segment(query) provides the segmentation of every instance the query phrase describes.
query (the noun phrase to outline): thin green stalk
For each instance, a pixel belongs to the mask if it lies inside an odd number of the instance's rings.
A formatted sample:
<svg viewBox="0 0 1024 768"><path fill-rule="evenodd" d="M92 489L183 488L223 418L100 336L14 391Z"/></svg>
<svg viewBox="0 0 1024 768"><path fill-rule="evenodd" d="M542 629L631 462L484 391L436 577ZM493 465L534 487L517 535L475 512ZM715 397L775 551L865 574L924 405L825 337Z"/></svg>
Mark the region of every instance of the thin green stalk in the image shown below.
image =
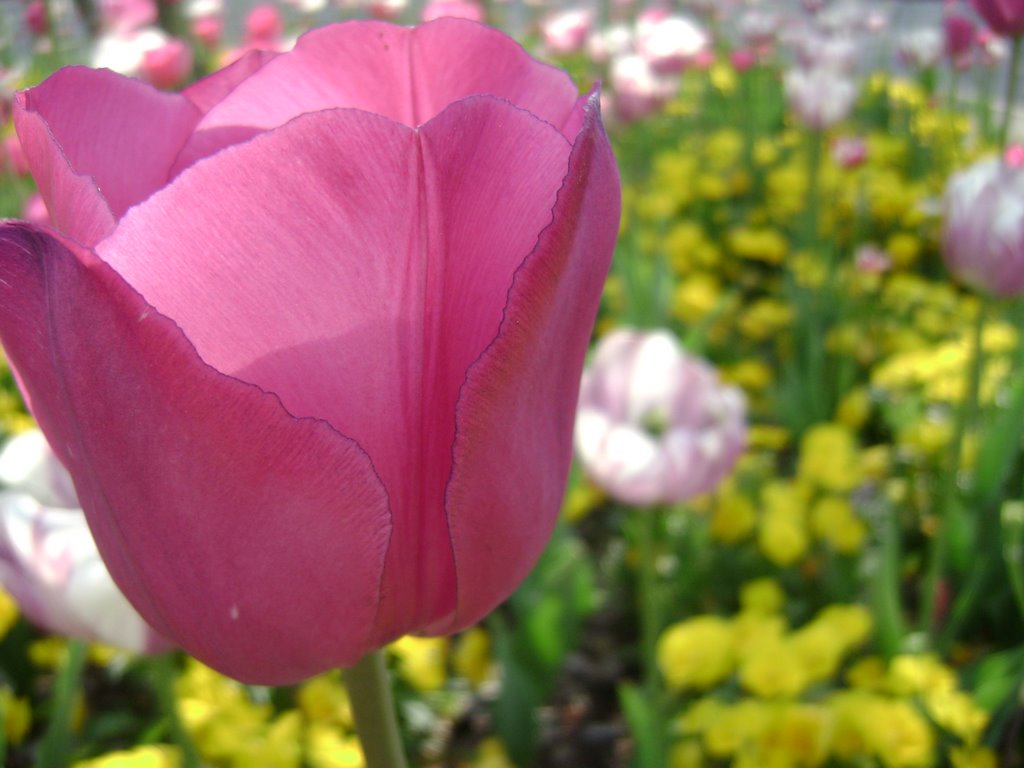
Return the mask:
<svg viewBox="0 0 1024 768"><path fill-rule="evenodd" d="M347 688L355 722L362 746L367 768L407 768L407 763L398 726L389 675L385 663L383 651L377 650L366 655L354 667L343 670L343 678Z"/></svg>
<svg viewBox="0 0 1024 768"><path fill-rule="evenodd" d="M71 725L76 701L76 695L80 689L87 651L87 644L81 640L73 639L68 641L65 657L62 662L55 683L53 694L53 703L48 726L42 738L36 758L36 768L63 768L70 764L72 747L70 736Z"/></svg>
<svg viewBox="0 0 1024 768"><path fill-rule="evenodd" d="M657 643L662 624L661 596L657 568L657 549L656 545L662 514L659 507L639 511L639 529L638 554L640 558L638 607L640 612L641 650L643 688L655 720L652 736L655 742L650 745L653 765L665 765L666 745L661 709L661 686L657 663Z"/></svg>
<svg viewBox="0 0 1024 768"><path fill-rule="evenodd" d="M944 472L940 480L937 511L938 515L937 528L930 544L928 568L926 573L920 629L931 637L937 629L934 625L939 597L939 584L945 568L949 539L950 518L958 495L958 478L962 464L962 454L965 435L977 405L984 360L982 336L989 309L989 299L981 297L978 313L974 323L968 362L965 370L966 380L966 392L956 411L953 434L950 442Z"/></svg>
<svg viewBox="0 0 1024 768"><path fill-rule="evenodd" d="M1013 37L1007 84L1007 88L1003 105L1004 111L999 136L999 146L1001 151L1007 147L1009 139L1013 111L1019 82L1022 47L1022 36Z"/></svg>
<svg viewBox="0 0 1024 768"><path fill-rule="evenodd" d="M153 659L151 663L154 670L155 687L161 710L167 719L172 739L182 752L182 768L201 768L201 758L192 740L179 717L174 689L175 669L173 655L164 654Z"/></svg>

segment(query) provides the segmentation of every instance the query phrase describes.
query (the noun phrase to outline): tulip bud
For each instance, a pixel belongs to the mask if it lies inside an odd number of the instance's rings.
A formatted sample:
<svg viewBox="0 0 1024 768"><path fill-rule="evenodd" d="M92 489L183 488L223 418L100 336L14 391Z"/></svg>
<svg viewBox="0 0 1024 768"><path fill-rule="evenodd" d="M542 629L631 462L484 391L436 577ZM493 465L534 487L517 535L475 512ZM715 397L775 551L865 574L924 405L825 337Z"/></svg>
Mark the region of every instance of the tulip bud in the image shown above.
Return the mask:
<svg viewBox="0 0 1024 768"><path fill-rule="evenodd" d="M713 368L683 351L669 332L620 329L601 340L583 377L576 423L575 448L585 471L597 485L624 503L643 505L684 501L712 490L732 468L746 443L745 398L739 389L721 384Z"/></svg>
<svg viewBox="0 0 1024 768"><path fill-rule="evenodd" d="M952 275L968 286L998 297L1014 297L1024 292L1024 165L1013 162L1014 150L1010 148L1010 161L993 158L984 159L953 175L947 183L944 197L943 258Z"/></svg>
<svg viewBox="0 0 1024 768"><path fill-rule="evenodd" d="M192 50L186 42L178 38L172 38L159 47L146 51L143 56L141 72L145 79L158 88L165 89L170 89L182 85L189 77L192 70L193 59Z"/></svg>

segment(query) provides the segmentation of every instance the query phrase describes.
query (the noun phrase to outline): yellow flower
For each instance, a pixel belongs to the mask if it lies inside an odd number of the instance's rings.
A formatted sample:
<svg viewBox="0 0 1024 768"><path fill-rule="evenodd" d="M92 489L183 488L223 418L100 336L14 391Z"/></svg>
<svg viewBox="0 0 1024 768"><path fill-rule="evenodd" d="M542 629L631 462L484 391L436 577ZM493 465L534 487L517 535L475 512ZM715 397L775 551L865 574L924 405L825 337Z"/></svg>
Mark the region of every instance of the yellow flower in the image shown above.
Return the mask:
<svg viewBox="0 0 1024 768"><path fill-rule="evenodd" d="M758 739L769 725L770 719L769 709L764 703L750 699L744 699L734 704L726 706L722 709L718 718L710 723L703 734L705 747L710 755L719 758L735 755Z"/></svg>
<svg viewBox="0 0 1024 768"><path fill-rule="evenodd" d="M31 728L32 714L30 705L27 700L15 696L12 690L5 686L0 686L0 722L2 722L7 743L16 746L22 743Z"/></svg>
<svg viewBox="0 0 1024 768"><path fill-rule="evenodd" d="M732 627L728 621L720 617L709 615L702 615L670 626L662 634L657 643L657 662L668 687L676 690L689 688L701 690L709 688L726 678L734 669L735 657L732 645Z"/></svg>
<svg viewBox="0 0 1024 768"><path fill-rule="evenodd" d="M827 624L815 621L808 624L793 633L791 637L791 642L801 660L804 672L809 682L821 682L829 679L836 673L843 654L843 639Z"/></svg>
<svg viewBox="0 0 1024 768"><path fill-rule="evenodd" d="M801 441L799 462L797 471L800 478L817 485L824 490L842 493L852 490L862 481L859 451L852 432L844 425L833 423L825 423L814 426L807 431Z"/></svg>
<svg viewBox="0 0 1024 768"><path fill-rule="evenodd" d="M726 62L719 61L712 66L709 72L709 77L712 84L716 89L726 94L731 94L737 88L737 78L735 70Z"/></svg>
<svg viewBox="0 0 1024 768"><path fill-rule="evenodd" d="M727 246L734 255L754 261L758 261L770 264L780 264L788 252L789 244L783 234L774 228L763 228L741 227L729 232L726 239Z"/></svg>
<svg viewBox="0 0 1024 768"><path fill-rule="evenodd" d="M475 685L480 685L491 677L493 665L491 659L491 647L490 638L486 630L479 627L474 627L463 633L458 639L452 655L452 664L455 672Z"/></svg>
<svg viewBox="0 0 1024 768"><path fill-rule="evenodd" d="M398 658L398 673L416 689L424 692L437 690L443 687L447 678L446 661L448 646L447 638L424 638L407 635L390 645L389 650Z"/></svg>
<svg viewBox="0 0 1024 768"><path fill-rule="evenodd" d="M871 613L864 605L855 604L831 604L822 609L815 618L813 622L823 624L831 628L840 640L844 654L862 645L870 638L874 623Z"/></svg>
<svg viewBox="0 0 1024 768"><path fill-rule="evenodd" d="M364 756L358 738L353 735L346 735L335 728L323 723L313 723L306 729L306 758L311 768L364 768L365 764Z"/></svg>
<svg viewBox="0 0 1024 768"><path fill-rule="evenodd" d="M752 393L760 392L768 388L774 380L774 374L773 369L760 359L747 358L733 365L721 369L722 380L735 384Z"/></svg>
<svg viewBox="0 0 1024 768"><path fill-rule="evenodd" d="M771 297L752 301L742 313L737 322L737 327L744 336L755 341L763 341L775 336L791 323L793 314L791 306Z"/></svg>
<svg viewBox="0 0 1024 768"><path fill-rule="evenodd" d="M699 742L692 739L687 739L674 744L671 750L669 760L669 768L702 768L705 764L704 754Z"/></svg>
<svg viewBox="0 0 1024 768"><path fill-rule="evenodd" d="M807 533L801 517L793 512L779 511L765 515L760 522L758 536L758 545L763 554L776 565L786 567L794 565L807 551L809 544Z"/></svg>
<svg viewBox="0 0 1024 768"><path fill-rule="evenodd" d="M868 656L855 661L846 672L846 679L851 688L875 691L883 689L886 685L887 671L885 662L879 656Z"/></svg>
<svg viewBox="0 0 1024 768"><path fill-rule="evenodd" d="M850 390L842 399L837 408L836 418L837 422L851 430L856 430L864 425L871 413L871 397L866 387L857 387Z"/></svg>
<svg viewBox="0 0 1024 768"><path fill-rule="evenodd" d="M303 683L296 692L296 702L304 716L311 722L332 725L342 725L347 728L353 728L352 713L348 694L341 680L340 673L336 671L331 671L313 678Z"/></svg>
<svg viewBox="0 0 1024 768"><path fill-rule="evenodd" d="M867 534L867 526L854 512L848 500L838 496L826 496L816 501L811 511L811 527L815 535L836 551L843 554L854 554L859 551Z"/></svg>
<svg viewBox="0 0 1024 768"><path fill-rule="evenodd" d="M605 495L598 487L590 483L583 481L574 484L570 487L563 505L562 514L566 521L572 523L582 520L604 501Z"/></svg>
<svg viewBox="0 0 1024 768"><path fill-rule="evenodd" d="M920 239L915 235L905 232L898 232L891 235L886 241L885 250L891 255L893 266L898 269L907 269L913 265L919 257L922 247Z"/></svg>
<svg viewBox="0 0 1024 768"><path fill-rule="evenodd" d="M738 542L750 535L757 523L757 513L753 502L741 491L735 488L730 482L721 487L714 505L710 523L710 535L718 541L729 544Z"/></svg>
<svg viewBox="0 0 1024 768"><path fill-rule="evenodd" d="M752 425L748 431L748 443L751 448L760 448L775 451L780 450L788 445L790 438L790 434L784 427L768 425Z"/></svg>
<svg viewBox="0 0 1024 768"><path fill-rule="evenodd" d="M740 591L740 604L743 612L762 614L774 614L781 609L785 601L785 593L777 580L767 577L746 582L742 585Z"/></svg>
<svg viewBox="0 0 1024 768"><path fill-rule="evenodd" d="M931 654L914 655L904 654L893 658L890 663L888 679L888 687L895 694L905 696L919 694L952 692L957 688L955 672Z"/></svg>
<svg viewBox="0 0 1024 768"><path fill-rule="evenodd" d="M809 682L807 673L804 667L804 659L795 645L786 638L766 642L756 648L752 648L741 664L739 670L739 679L744 689L761 698L792 698L798 696L807 686Z"/></svg>
<svg viewBox="0 0 1024 768"><path fill-rule="evenodd" d="M810 704L784 704L774 709L769 725L762 731L755 749L759 759L757 765L767 766L776 765L802 768L822 765L827 758L831 744L832 716L826 707Z"/></svg>
<svg viewBox="0 0 1024 768"><path fill-rule="evenodd" d="M940 690L926 693L924 697L924 707L935 723L949 732L954 734L968 744L977 744L989 721L989 713L979 707L970 695L962 691L952 690Z"/></svg>
<svg viewBox="0 0 1024 768"><path fill-rule="evenodd" d="M130 750L113 752L102 756L87 760L75 762L72 768L177 768L183 764L179 748L160 745L148 745L134 748Z"/></svg>
<svg viewBox="0 0 1024 768"><path fill-rule="evenodd" d="M721 299L721 288L718 278L708 273L700 272L692 275L679 283L672 296L671 309L673 315L688 324L696 324L709 315L716 307Z"/></svg>
<svg viewBox="0 0 1024 768"><path fill-rule="evenodd" d="M771 481L762 490L762 502L764 509L758 528L758 546L767 558L779 566L786 567L794 564L807 552L809 541L805 520L806 512L806 492L804 488L794 483L779 481Z"/></svg>
<svg viewBox="0 0 1024 768"><path fill-rule="evenodd" d="M988 747L953 747L950 751L950 758L953 768L997 768L999 764L997 754Z"/></svg>
<svg viewBox="0 0 1024 768"><path fill-rule="evenodd" d="M0 585L0 639L5 637L17 620L19 614L18 605L12 596Z"/></svg>
<svg viewBox="0 0 1024 768"><path fill-rule="evenodd" d="M501 741L495 738L489 738L480 743L477 759L474 763L474 768L514 768L514 765L508 757Z"/></svg>
<svg viewBox="0 0 1024 768"><path fill-rule="evenodd" d="M777 613L771 614L743 611L735 616L732 621L733 629L733 643L737 659L741 662L749 656L756 653L764 646L781 640L789 628L784 617Z"/></svg>
<svg viewBox="0 0 1024 768"><path fill-rule="evenodd" d="M730 128L724 128L716 131L709 136L705 144L705 156L709 164L717 170L723 170L735 165L741 158L744 145L744 138L742 133L738 130Z"/></svg>
<svg viewBox="0 0 1024 768"><path fill-rule="evenodd" d="M878 700L866 713L866 734L870 748L886 768L928 768L934 764L934 734L927 722L910 702L903 700Z"/></svg>

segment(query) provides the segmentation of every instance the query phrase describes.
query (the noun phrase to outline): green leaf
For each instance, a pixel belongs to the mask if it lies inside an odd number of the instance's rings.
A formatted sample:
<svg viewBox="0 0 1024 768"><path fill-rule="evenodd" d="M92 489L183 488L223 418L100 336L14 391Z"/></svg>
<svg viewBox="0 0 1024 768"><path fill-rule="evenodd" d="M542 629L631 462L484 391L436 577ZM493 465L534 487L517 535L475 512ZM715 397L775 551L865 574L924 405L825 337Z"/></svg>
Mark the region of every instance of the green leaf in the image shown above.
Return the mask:
<svg viewBox="0 0 1024 768"><path fill-rule="evenodd" d="M1020 447L1020 425L1024 419L1024 376L1014 381L1007 406L996 412L984 432L983 439L979 446L972 495L976 502L981 505L986 505L995 501L1009 474Z"/></svg>
<svg viewBox="0 0 1024 768"><path fill-rule="evenodd" d="M640 687L632 684L621 684L618 691L621 707L634 740L635 750L632 765L636 768L665 768L667 737L658 708L657 703L651 700Z"/></svg>

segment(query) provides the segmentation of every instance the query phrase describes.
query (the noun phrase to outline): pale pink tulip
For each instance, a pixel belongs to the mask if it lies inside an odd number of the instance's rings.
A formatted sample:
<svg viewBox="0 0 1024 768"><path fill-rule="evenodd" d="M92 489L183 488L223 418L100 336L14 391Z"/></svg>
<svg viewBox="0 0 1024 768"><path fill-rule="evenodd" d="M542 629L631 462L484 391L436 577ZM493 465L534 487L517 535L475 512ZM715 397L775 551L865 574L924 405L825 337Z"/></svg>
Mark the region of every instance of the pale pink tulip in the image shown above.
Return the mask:
<svg viewBox="0 0 1024 768"><path fill-rule="evenodd" d="M963 283L994 296L1005 297L1019 296L1024 290L1024 165L1014 161L1011 147L1010 162L993 157L979 161L952 176L947 183L944 198L943 257L949 271Z"/></svg>
<svg viewBox="0 0 1024 768"><path fill-rule="evenodd" d="M619 183L594 93L581 96L566 73L533 60L506 35L467 20L443 19L413 28L358 21L309 31L286 55L252 55L175 95L102 71L68 68L17 97L16 125L56 230L9 222L0 227L0 337L36 419L72 476L102 556L128 599L159 632L211 666L242 680L278 685L346 664L406 633L445 634L471 626L511 593L541 552L557 518L570 460L579 377L619 223Z"/></svg>
<svg viewBox="0 0 1024 768"><path fill-rule="evenodd" d="M712 367L684 352L670 332L618 329L601 340L583 377L577 416L575 440L577 454L589 478L613 497L628 504L646 505L684 501L712 490L728 473L744 449L746 440L745 400L738 388L722 385Z"/></svg>
<svg viewBox="0 0 1024 768"><path fill-rule="evenodd" d="M818 68L809 69L794 69L787 72L784 77L784 89L787 102L792 110L806 126L814 130L823 130L835 124L846 117L852 109L857 93L856 86L850 77L826 68Z"/></svg>
<svg viewBox="0 0 1024 768"><path fill-rule="evenodd" d="M584 45L593 23L594 13L590 9L580 8L571 8L552 13L545 17L540 24L541 35L547 49L556 54L566 55L578 52Z"/></svg>

